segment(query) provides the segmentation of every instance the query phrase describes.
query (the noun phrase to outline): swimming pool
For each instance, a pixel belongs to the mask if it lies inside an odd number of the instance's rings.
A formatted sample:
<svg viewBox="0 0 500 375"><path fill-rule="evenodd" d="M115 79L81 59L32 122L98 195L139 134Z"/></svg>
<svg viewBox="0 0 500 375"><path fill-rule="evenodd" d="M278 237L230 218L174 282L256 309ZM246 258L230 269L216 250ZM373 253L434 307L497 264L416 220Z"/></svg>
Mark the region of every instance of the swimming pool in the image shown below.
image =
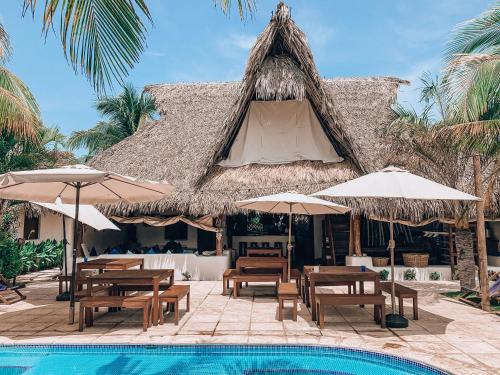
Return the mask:
<svg viewBox="0 0 500 375"><path fill-rule="evenodd" d="M19 375L48 374L53 375L86 374L113 375L118 374L139 375L182 374L210 375L215 374L274 375L278 374L295 375L356 375L369 374L400 375L404 374L421 375L448 374L443 371L426 365L393 356L354 349L310 346L234 345L181 345L151 346L129 345L60 345L54 346L26 345L24 346L0 346L0 375Z"/></svg>

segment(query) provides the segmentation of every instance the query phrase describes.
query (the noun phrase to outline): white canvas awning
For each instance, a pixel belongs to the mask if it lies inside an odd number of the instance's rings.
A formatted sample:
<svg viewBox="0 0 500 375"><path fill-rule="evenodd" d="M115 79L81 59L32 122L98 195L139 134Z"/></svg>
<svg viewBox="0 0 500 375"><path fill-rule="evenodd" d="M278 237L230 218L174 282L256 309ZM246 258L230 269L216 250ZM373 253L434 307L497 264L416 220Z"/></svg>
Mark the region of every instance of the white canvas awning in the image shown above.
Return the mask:
<svg viewBox="0 0 500 375"><path fill-rule="evenodd" d="M252 101L226 160L220 162L220 166L231 167L237 167L254 163L259 164L281 164L304 160L322 161L327 163L344 161L336 152L324 131L309 101L291 101Z"/></svg>
<svg viewBox="0 0 500 375"><path fill-rule="evenodd" d="M80 205L79 210L79 221L97 230L103 230L107 229L114 230L121 230L109 220L99 211L95 207L91 205ZM59 202L55 203L29 202L56 212L57 212L73 219L74 219L75 215L75 205L69 204L64 204Z"/></svg>
<svg viewBox="0 0 500 375"><path fill-rule="evenodd" d="M111 219L119 223L128 224L138 224L143 223L152 226L158 226L158 227L171 225L175 224L180 221L186 223L186 224L206 231L217 232L219 229L213 226L213 218L209 215L207 215L194 220L189 219L184 216L178 216L166 218L152 217L144 216L136 217L132 217L112 216Z"/></svg>

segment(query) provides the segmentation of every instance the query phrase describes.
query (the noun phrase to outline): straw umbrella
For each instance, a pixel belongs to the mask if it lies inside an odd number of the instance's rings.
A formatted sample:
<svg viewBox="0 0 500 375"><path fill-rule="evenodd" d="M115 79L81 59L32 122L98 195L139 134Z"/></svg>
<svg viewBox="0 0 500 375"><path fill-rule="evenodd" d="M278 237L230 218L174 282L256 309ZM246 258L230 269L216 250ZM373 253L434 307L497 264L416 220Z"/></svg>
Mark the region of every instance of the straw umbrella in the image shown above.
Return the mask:
<svg viewBox="0 0 500 375"><path fill-rule="evenodd" d="M288 260L288 271L287 280L290 281L291 255L292 248L291 241L291 226L293 214L311 215L328 214L343 214L351 210L350 208L320 199L298 193L292 191L290 192L282 193L254 198L236 202L235 205L240 208L269 213L282 213L289 214L289 223L287 252Z"/></svg>
<svg viewBox="0 0 500 375"><path fill-rule="evenodd" d="M471 195L413 174L405 170L391 166L381 170L346 182L310 195L335 198L348 198L359 199L370 198L388 200L389 208L389 221L390 235L389 246L391 261L391 301L392 313L388 315L386 319L388 327L397 328L404 328L408 326L408 321L402 316L395 313L395 291L394 268L394 252L395 248L393 223L395 219L394 214L394 205L392 200L408 199L415 200L436 200L459 201L477 201L481 199Z"/></svg>
<svg viewBox="0 0 500 375"><path fill-rule="evenodd" d="M100 171L84 165L74 165L59 168L11 172L0 175L0 199L29 200L52 203L58 198L64 203L75 204L73 242L72 277L70 296L69 322L74 324L74 295L76 279L76 245L79 226L79 214L80 204L108 204L122 201L133 203L160 200L173 191L173 186L165 182L161 183L150 181L139 181L133 178L124 176L111 172Z"/></svg>

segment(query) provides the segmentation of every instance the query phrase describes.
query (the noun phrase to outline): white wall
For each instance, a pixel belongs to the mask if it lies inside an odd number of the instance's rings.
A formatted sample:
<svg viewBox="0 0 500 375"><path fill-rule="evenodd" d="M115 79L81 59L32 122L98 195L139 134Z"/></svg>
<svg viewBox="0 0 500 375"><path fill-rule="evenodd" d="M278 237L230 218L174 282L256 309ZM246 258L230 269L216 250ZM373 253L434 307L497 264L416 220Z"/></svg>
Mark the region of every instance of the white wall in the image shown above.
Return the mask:
<svg viewBox="0 0 500 375"><path fill-rule="evenodd" d="M59 241L63 240L63 229L62 216L58 214L54 213L45 213L40 216L39 238L30 240L31 241L37 243L47 239L55 239ZM24 234L24 210L19 210L17 224L17 231L16 238L23 238ZM66 223L66 230L68 241L72 238L72 220L67 218Z"/></svg>

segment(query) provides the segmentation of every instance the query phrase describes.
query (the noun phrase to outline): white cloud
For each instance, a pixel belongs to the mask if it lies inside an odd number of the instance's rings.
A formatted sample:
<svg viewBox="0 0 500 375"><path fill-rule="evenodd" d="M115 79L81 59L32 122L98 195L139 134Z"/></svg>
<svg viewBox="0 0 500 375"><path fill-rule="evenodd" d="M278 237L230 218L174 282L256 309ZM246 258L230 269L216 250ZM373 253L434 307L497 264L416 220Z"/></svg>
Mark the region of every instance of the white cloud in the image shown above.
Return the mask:
<svg viewBox="0 0 500 375"><path fill-rule="evenodd" d="M155 57L161 57L166 56L166 53L158 51L146 51L145 54L146 56Z"/></svg>
<svg viewBox="0 0 500 375"><path fill-rule="evenodd" d="M257 37L255 35L237 34L232 34L231 33L225 42L233 46L243 50L248 50L255 44L256 40Z"/></svg>

